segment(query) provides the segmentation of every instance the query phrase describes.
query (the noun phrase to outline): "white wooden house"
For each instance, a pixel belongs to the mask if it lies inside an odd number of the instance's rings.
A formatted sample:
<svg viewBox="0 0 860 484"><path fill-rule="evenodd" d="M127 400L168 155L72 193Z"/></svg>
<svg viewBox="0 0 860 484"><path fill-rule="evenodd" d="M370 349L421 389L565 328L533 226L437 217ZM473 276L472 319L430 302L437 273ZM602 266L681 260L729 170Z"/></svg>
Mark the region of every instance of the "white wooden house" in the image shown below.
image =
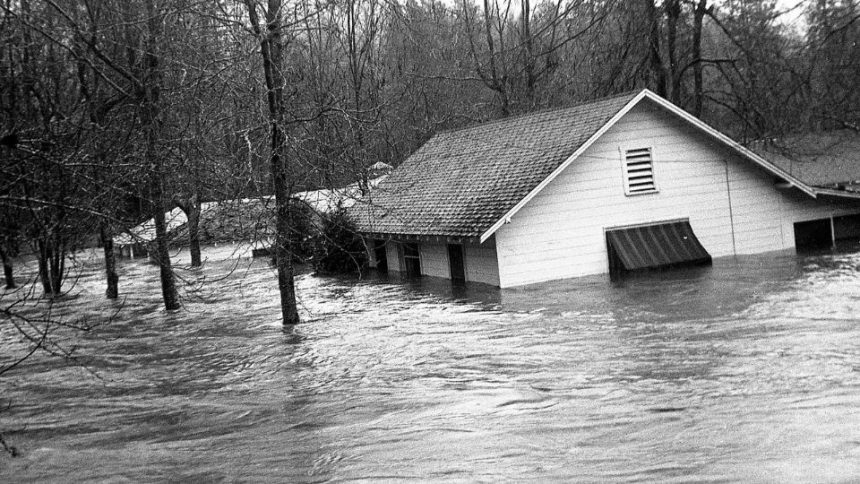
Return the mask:
<svg viewBox="0 0 860 484"><path fill-rule="evenodd" d="M835 170L828 180L806 180L788 163L769 161L648 90L576 106L515 117L436 135L405 161L372 194L350 210L370 248L372 263L394 271L485 283L505 287L594 274L689 263L707 263L711 258L782 250L849 237L860 237L860 193L845 187L846 170Z"/></svg>

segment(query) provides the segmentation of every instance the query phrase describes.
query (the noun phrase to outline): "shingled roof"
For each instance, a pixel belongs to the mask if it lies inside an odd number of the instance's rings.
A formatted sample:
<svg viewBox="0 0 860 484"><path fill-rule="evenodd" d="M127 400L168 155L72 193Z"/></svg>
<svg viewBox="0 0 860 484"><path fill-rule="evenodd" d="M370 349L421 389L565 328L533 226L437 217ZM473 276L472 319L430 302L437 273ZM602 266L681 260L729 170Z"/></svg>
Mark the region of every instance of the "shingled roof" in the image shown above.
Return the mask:
<svg viewBox="0 0 860 484"><path fill-rule="evenodd" d="M642 99L649 99L737 154L813 198L820 195L855 199L860 198L860 166L857 162L856 151L860 145L855 136L850 142L817 139L814 143L805 138L796 142L820 153L825 146L827 156L817 156L813 161L798 158L796 148L791 160L760 146L745 147L676 106L646 89L637 93L630 93L570 107L503 119L472 127L437 134L414 153L375 190L349 210L350 215L363 233L408 236L439 236L485 240L572 161L619 118Z"/></svg>
<svg viewBox="0 0 860 484"><path fill-rule="evenodd" d="M481 236L542 182L638 94L629 93L565 108L545 111L494 121L476 126L438 133L414 153L399 167L365 200L351 209L350 214L363 232L396 235L441 236L467 238Z"/></svg>
<svg viewBox="0 0 860 484"><path fill-rule="evenodd" d="M843 189L851 191L860 191L860 134L852 130L838 130L828 132L810 133L788 136L780 139L752 142L749 147L755 152L812 187Z"/></svg>

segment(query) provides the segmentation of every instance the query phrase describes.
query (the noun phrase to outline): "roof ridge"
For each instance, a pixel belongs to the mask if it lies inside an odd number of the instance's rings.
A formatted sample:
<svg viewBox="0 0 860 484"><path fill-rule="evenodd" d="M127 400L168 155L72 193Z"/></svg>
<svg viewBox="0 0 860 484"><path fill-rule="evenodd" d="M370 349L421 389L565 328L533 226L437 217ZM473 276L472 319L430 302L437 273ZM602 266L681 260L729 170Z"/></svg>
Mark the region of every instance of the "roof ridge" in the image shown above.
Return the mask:
<svg viewBox="0 0 860 484"><path fill-rule="evenodd" d="M639 89L637 90L631 90L621 93L585 101L576 102L565 106L547 107L528 112L518 114L511 116L503 117L480 122L466 126L459 127L440 130L434 133L434 136L440 134L447 134L498 124L515 121L532 116L577 108L626 97L632 97L645 89Z"/></svg>

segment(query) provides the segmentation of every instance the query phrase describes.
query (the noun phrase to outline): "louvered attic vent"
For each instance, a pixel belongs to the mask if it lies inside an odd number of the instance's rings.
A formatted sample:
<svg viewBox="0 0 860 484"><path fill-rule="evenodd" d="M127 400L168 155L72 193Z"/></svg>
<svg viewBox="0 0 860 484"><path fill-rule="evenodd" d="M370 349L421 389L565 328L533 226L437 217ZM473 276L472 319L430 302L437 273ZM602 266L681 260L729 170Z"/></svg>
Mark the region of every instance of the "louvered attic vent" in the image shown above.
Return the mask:
<svg viewBox="0 0 860 484"><path fill-rule="evenodd" d="M657 190L654 178L651 148L642 148L638 149L625 150L624 155L625 191L627 195L631 195L656 192Z"/></svg>

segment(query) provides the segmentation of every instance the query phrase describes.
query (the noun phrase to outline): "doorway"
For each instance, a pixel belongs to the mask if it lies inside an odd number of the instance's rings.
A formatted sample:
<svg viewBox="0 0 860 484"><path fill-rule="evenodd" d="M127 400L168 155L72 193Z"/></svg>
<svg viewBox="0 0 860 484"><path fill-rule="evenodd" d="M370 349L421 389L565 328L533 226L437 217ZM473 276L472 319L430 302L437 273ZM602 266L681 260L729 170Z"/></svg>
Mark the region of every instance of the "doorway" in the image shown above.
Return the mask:
<svg viewBox="0 0 860 484"><path fill-rule="evenodd" d="M386 248L386 240L374 240L374 255L376 262L376 270L381 273L387 273L388 269L387 257Z"/></svg>
<svg viewBox="0 0 860 484"><path fill-rule="evenodd" d="M465 282L465 274L464 259L463 246L458 244L450 244L447 245L450 275L451 280L455 282Z"/></svg>
<svg viewBox="0 0 860 484"><path fill-rule="evenodd" d="M812 251L829 248L833 246L833 232L830 218L794 223L795 245L797 252Z"/></svg>
<svg viewBox="0 0 860 484"><path fill-rule="evenodd" d="M853 215L838 216L833 218L833 225L834 236L837 241L844 240L860 240L860 215L855 214Z"/></svg>

